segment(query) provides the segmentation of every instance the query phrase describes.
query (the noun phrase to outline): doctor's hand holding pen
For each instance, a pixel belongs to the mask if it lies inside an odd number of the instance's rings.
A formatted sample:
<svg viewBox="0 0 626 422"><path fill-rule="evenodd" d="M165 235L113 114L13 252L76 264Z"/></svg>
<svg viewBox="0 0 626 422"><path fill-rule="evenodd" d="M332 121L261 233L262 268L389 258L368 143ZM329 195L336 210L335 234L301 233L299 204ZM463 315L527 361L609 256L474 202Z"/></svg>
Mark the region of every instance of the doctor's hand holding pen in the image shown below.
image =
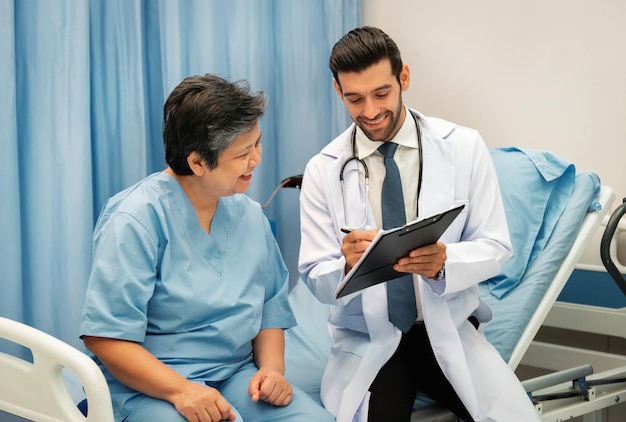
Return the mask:
<svg viewBox="0 0 626 422"><path fill-rule="evenodd" d="M341 230L348 233L342 238L342 244L341 251L344 256L346 261L345 272L347 274L359 260L372 241L375 237L379 230L380 229L364 230L357 230L343 229Z"/></svg>
<svg viewBox="0 0 626 422"><path fill-rule="evenodd" d="M416 274L431 278L438 277L442 270L447 257L446 250L447 248L444 242L436 242L436 243L412 250L409 255L400 259L394 267L396 271ZM347 234L343 237L341 251L346 260L345 273L348 273L356 264L370 244L380 229L367 230L369 231L344 229L342 227L342 231Z"/></svg>

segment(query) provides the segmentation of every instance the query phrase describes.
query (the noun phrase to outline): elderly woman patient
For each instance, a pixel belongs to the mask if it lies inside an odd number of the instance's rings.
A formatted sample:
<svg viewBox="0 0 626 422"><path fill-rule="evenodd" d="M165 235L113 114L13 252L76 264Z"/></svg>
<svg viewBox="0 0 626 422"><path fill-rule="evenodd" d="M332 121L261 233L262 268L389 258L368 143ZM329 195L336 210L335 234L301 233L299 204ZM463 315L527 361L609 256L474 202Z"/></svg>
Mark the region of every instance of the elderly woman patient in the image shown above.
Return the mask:
<svg viewBox="0 0 626 422"><path fill-rule="evenodd" d="M95 227L93 261L82 319L81 334L86 346L95 356L109 383L116 420L144 421L333 421L333 417L301 390L291 386L284 376L284 330L296 324L287 300L288 274L276 242L260 206L243 194L249 188L253 172L261 160L261 132L257 121L264 115L266 101L263 93L252 93L246 82L231 82L213 75L187 77L171 93L164 107L163 136L168 166L164 171L153 174L108 200Z"/></svg>

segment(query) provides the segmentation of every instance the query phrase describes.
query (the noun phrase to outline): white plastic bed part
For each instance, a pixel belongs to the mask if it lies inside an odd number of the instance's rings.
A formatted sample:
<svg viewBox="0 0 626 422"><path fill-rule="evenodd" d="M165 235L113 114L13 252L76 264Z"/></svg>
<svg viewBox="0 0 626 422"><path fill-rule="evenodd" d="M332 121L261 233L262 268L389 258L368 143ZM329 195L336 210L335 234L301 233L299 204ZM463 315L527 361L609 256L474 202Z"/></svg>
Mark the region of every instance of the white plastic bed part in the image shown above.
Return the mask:
<svg viewBox="0 0 626 422"><path fill-rule="evenodd" d="M616 353L602 352L579 346L567 346L545 342L534 341L521 362L526 365L551 371L557 371L583 364L592 365L595 374L588 376L589 384L601 380L599 384L588 387L588 399L572 398L544 402L540 409L543 421L563 421L582 416L585 422L599 422L604 421L606 409L626 401L626 356ZM544 322L544 326L622 338L626 338L626 308L615 308L560 302L556 302ZM607 238L606 231L602 239L611 241L609 248L610 259L621 274L626 274L626 266L620 264L617 258L616 243L618 237L626 232L626 223L621 220ZM538 393L549 394L565 390L572 387L566 383L546 388ZM580 265L576 268L593 271L603 271L602 267L596 268L592 265Z"/></svg>
<svg viewBox="0 0 626 422"><path fill-rule="evenodd" d="M42 331L16 321L0 317L0 339L5 339L27 348L32 352L33 363L9 354L0 352L0 410L34 421L51 422L110 422L114 421L110 395L107 383L99 367L89 356L68 344ZM73 372L82 383L88 402L88 417L83 416L66 387L63 374L64 367Z"/></svg>
<svg viewBox="0 0 626 422"><path fill-rule="evenodd" d="M566 256L552 282L538 306L517 344L509 361L509 365L512 369L516 369L537 333L544 322L555 303L564 286L579 262L587 246L600 228L604 218L608 213L611 205L615 197L613 189L607 186L602 186L598 197L598 201L602 206L602 210L587 213L574 243Z"/></svg>

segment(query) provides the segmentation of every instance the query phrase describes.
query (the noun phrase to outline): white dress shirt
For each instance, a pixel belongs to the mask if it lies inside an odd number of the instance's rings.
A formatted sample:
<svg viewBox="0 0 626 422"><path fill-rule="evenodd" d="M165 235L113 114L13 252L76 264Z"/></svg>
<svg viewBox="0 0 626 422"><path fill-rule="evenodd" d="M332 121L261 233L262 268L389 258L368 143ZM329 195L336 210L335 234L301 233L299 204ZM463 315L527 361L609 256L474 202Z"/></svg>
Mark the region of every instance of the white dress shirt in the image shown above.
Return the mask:
<svg viewBox="0 0 626 422"><path fill-rule="evenodd" d="M392 140L399 145L393 157L400 171L405 208L405 215L407 223L417 218L417 211L419 168L419 153L416 124L409 110L405 107L405 119L400 130ZM361 129L357 127L356 138L356 153L360 159L364 159L369 171L369 199L377 225L382 229L382 209L381 200L382 184L386 173L382 154L376 150L383 142L370 140ZM418 321L423 320L418 289L415 290L418 313Z"/></svg>

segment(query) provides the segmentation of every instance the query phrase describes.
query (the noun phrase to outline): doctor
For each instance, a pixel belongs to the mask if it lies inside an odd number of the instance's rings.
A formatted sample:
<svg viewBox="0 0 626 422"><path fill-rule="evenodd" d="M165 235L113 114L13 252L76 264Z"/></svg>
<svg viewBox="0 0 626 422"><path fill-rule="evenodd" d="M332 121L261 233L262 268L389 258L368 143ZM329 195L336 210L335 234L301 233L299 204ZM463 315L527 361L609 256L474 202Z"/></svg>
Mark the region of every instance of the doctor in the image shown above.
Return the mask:
<svg viewBox="0 0 626 422"><path fill-rule="evenodd" d="M483 328L492 318L491 310L478 297L478 283L499 273L502 266L511 256L512 250L498 184L488 150L478 132L443 120L426 117L404 106L401 94L409 88L410 72L393 40L378 28L364 27L352 30L336 43L330 57L334 86L355 123L310 160L305 171L301 193L301 243L299 269L310 290L321 302L336 305L328 319L333 342L328 364L322 380L321 395L325 407L337 416L337 421L409 421L416 393L424 392L465 421L538 422L539 417L515 375L485 338ZM355 264L380 228L387 228L384 223L388 202L383 191L386 175L393 173L378 149L383 144L398 144L393 160L400 173L401 193L392 195L402 200L406 221L442 211L464 203L465 208L438 243L414 250L393 268L410 276L373 286L337 300L335 291L341 279ZM402 323L390 317L389 311L402 309L400 304L387 301L392 283L402 283L410 290L402 296L410 302Z"/></svg>

